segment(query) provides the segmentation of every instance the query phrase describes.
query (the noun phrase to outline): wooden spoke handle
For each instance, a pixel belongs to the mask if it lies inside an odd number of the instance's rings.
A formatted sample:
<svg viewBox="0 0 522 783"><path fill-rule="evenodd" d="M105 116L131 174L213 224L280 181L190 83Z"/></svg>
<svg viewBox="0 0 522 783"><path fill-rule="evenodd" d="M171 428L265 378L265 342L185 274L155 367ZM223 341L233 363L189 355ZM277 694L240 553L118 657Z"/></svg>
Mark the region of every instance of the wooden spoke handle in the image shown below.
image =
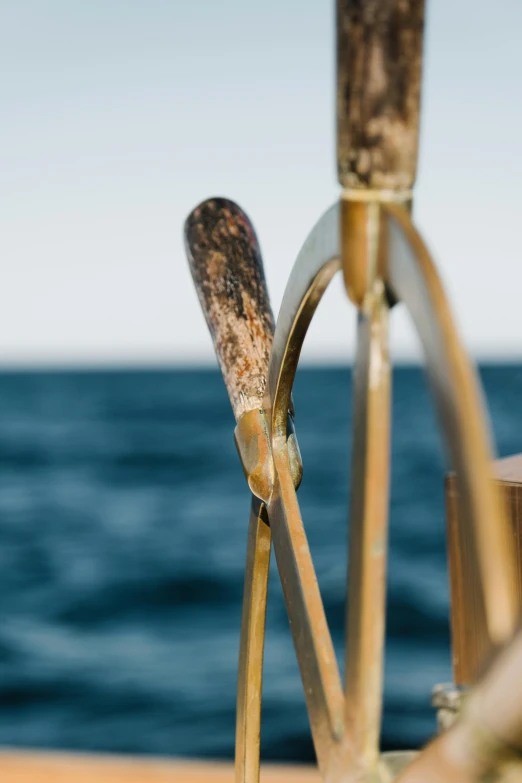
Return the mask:
<svg viewBox="0 0 522 783"><path fill-rule="evenodd" d="M251 222L238 205L224 198L212 198L202 203L192 211L185 223L185 238L186 250L192 275L210 332L236 420L248 411L262 407L274 330L274 321L267 290L259 244Z"/></svg>
<svg viewBox="0 0 522 783"><path fill-rule="evenodd" d="M424 0L337 0L337 127L338 173L340 184L346 188L366 188L406 190L413 186L416 173L421 83L422 49L424 18Z"/></svg>

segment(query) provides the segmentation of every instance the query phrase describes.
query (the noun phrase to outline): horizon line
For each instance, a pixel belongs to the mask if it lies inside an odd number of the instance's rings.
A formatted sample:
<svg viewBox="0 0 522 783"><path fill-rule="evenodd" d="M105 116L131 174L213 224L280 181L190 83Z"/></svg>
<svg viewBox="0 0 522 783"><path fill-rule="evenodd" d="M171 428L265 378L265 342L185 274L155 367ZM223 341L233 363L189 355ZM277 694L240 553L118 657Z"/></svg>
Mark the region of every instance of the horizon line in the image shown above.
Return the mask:
<svg viewBox="0 0 522 783"><path fill-rule="evenodd" d="M164 359L139 359L133 360L119 359L111 360L103 358L99 360L74 360L66 359L58 361L4 361L0 360L0 374L59 372L153 372L176 371L220 371L217 362L196 359L192 360ZM333 356L328 358L320 357L305 357L299 365L299 369L340 369L353 368L354 358L338 357ZM493 355L471 356L472 364L479 366L522 366L522 355L509 354L491 356ZM425 363L422 356L398 356L391 363L392 368L424 367Z"/></svg>

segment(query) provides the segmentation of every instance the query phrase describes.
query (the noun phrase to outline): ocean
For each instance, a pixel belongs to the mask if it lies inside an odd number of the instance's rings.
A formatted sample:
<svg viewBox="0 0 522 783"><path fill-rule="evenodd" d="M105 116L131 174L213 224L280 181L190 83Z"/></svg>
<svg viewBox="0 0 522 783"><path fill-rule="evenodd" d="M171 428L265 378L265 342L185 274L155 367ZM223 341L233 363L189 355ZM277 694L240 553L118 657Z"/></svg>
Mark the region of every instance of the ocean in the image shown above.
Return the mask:
<svg viewBox="0 0 522 783"><path fill-rule="evenodd" d="M148 371L2 372L0 383L0 745L232 759L233 755L236 672L249 498L233 441L233 418L218 370L170 370ZM384 719L382 737L383 749L419 747L435 732L435 714L429 703L432 686L451 679L443 482L445 459L422 371L412 366L394 370L392 480ZM296 429L303 457L304 479L298 495L340 665L343 651L351 402L351 380L349 368L300 369L295 386ZM276 566L272 561L266 641L262 753L265 760L313 760L313 751L304 702ZM522 365L481 367L499 455L522 452Z"/></svg>

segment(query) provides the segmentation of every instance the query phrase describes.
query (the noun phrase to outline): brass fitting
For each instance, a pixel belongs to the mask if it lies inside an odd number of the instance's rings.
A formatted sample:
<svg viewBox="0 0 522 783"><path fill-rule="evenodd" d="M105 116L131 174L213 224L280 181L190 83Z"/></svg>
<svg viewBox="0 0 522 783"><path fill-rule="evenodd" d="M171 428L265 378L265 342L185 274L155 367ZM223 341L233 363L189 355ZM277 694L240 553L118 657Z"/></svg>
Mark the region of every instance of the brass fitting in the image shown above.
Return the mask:
<svg viewBox="0 0 522 783"><path fill-rule="evenodd" d="M254 409L243 414L237 423L234 433L235 442L246 479L252 493L267 504L270 500L274 482L274 470L269 423L270 418L267 412L261 409ZM302 462L292 417L289 413L288 419L286 444L292 478L297 490L302 478Z"/></svg>
<svg viewBox="0 0 522 783"><path fill-rule="evenodd" d="M435 686L432 691L432 697L431 704L437 711L437 720L438 732L441 733L450 728L457 720L461 712L465 700L469 692L468 688L450 683L444 683Z"/></svg>
<svg viewBox="0 0 522 783"><path fill-rule="evenodd" d="M340 224L341 238L341 262L345 286L348 296L358 309L367 311L374 292L374 285L377 279L382 277L385 267L385 243L382 228L382 204L391 203L400 203L411 211L412 191L408 190L398 192L383 190L355 189L344 189L341 195L341 219Z"/></svg>

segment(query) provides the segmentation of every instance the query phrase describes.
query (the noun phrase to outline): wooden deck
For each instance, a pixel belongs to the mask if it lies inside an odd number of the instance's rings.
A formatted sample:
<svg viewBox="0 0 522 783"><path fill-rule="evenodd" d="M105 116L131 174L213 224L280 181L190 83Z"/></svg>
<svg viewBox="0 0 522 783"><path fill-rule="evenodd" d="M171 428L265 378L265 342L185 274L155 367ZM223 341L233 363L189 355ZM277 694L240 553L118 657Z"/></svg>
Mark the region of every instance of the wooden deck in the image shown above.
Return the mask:
<svg viewBox="0 0 522 783"><path fill-rule="evenodd" d="M232 764L163 759L71 754L47 752L0 751L0 783L234 783L234 772ZM262 770L261 779L262 783L321 783L315 767L275 765L265 765Z"/></svg>
<svg viewBox="0 0 522 783"><path fill-rule="evenodd" d="M162 758L63 753L57 752L10 750L0 750L0 783L234 783L234 769L231 763ZM317 768L312 766L266 764L261 769L261 783L322 783ZM381 758L386 779L393 780L404 767L414 759L416 751L386 752Z"/></svg>

